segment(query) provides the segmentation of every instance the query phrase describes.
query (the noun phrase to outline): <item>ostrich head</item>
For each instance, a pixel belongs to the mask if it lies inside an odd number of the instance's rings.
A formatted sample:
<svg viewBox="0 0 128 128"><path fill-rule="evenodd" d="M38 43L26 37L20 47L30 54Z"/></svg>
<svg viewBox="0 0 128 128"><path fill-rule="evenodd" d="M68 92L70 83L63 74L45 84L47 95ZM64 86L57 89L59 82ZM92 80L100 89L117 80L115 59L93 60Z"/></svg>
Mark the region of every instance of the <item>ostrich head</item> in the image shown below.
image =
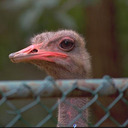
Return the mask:
<svg viewBox="0 0 128 128"><path fill-rule="evenodd" d="M31 63L38 66L40 69L44 69L47 73L57 79L63 79L82 78L86 78L89 76L90 72L90 67L91 69L90 62L90 57L85 47L85 42L83 38L77 33L71 30L59 30L61 31L53 32L45 32L37 35L33 37L30 41L31 45L17 52L13 53L10 54L9 57L10 58L12 62L17 63L22 62L26 62Z"/></svg>

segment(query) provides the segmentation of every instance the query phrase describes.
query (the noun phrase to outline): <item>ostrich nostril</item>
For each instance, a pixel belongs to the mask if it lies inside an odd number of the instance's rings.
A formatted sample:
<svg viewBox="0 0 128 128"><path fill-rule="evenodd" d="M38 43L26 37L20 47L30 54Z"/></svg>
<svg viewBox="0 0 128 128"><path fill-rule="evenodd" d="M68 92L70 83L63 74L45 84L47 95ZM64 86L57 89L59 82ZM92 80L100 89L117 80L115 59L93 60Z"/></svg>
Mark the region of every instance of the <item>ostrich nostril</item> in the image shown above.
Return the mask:
<svg viewBox="0 0 128 128"><path fill-rule="evenodd" d="M32 49L34 50L30 51L30 53L35 53L39 51L36 49Z"/></svg>

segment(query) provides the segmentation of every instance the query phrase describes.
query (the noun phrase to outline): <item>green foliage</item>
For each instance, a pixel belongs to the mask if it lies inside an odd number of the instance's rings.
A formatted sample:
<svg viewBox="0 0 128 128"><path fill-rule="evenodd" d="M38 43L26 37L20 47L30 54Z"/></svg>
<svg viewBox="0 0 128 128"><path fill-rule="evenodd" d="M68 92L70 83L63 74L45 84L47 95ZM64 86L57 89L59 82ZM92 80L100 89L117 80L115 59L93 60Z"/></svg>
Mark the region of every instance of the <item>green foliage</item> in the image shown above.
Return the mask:
<svg viewBox="0 0 128 128"><path fill-rule="evenodd" d="M6 1L5 3L3 3L4 8L12 10L22 10L22 12L18 17L19 23L22 29L26 31L30 31L32 27L33 28L37 29L35 28L41 25L38 24L40 20L46 25L43 25L43 28L49 30L49 26L51 24L50 28L54 28L53 29L61 26L67 28L72 28L77 29L78 27L77 23L76 25L76 20L78 19L82 21L81 18L82 16L84 19L84 15L82 15L83 11L84 10L80 10L86 5L89 5L96 2L98 0L78 0L80 1L74 0L46 0L37 0L39 1L31 0L27 0L29 1L23 0L14 0L10 1ZM67 12L71 11L72 9L72 13L70 14ZM51 23L52 21L54 24L54 26L52 26ZM75 21L74 19L75 17Z"/></svg>
<svg viewBox="0 0 128 128"><path fill-rule="evenodd" d="M117 10L116 16L117 30L117 34L120 36L117 36L118 41L120 44L120 48L122 60L123 70L124 76L127 76L128 74L128 65L127 67L128 63L128 1L126 0L120 0L116 1L116 12Z"/></svg>

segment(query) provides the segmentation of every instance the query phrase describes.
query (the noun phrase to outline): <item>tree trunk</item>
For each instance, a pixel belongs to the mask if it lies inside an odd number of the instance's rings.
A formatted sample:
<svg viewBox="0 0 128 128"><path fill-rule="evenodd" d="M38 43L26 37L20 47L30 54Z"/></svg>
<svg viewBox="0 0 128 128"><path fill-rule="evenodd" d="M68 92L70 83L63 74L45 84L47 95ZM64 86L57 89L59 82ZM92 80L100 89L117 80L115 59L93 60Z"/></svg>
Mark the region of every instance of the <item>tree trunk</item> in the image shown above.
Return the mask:
<svg viewBox="0 0 128 128"><path fill-rule="evenodd" d="M94 78L101 77L104 75L109 75L113 77L120 77L121 75L121 59L119 53L119 45L116 39L116 34L115 29L116 31L115 25L116 27L115 20L115 11L114 0L102 0L97 3L98 4L93 4L89 6L86 7L87 20L87 24L86 33L87 33L86 38L88 43L87 43L90 54L91 52L92 60L93 76Z"/></svg>
<svg viewBox="0 0 128 128"><path fill-rule="evenodd" d="M119 45L116 39L116 35L115 12L115 8L114 4L115 0L101 0L96 5L94 4L89 6L88 5L86 9L87 19L87 34L86 39L88 43L87 44L90 52L92 56L93 77L101 77L106 74L111 76L114 77L121 77L121 59L119 53ZM128 111L126 103L125 103L121 100L120 100L109 110L110 116L104 121L99 125L108 127L113 126L118 126L109 118L111 117L117 121L118 123L123 124L127 119ZM96 124L105 116L106 112L95 102L90 108L91 117L90 119L94 126L95 123ZM98 101L100 101L102 105L106 108L117 98L115 97L107 97L99 96Z"/></svg>

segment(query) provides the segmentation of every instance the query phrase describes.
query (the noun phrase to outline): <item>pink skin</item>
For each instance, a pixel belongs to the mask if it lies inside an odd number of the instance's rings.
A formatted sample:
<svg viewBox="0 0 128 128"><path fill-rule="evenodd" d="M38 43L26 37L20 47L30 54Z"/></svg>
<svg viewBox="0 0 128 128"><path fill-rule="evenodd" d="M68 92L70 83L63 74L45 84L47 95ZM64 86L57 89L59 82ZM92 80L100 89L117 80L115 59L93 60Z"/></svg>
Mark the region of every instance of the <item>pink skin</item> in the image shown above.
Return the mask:
<svg viewBox="0 0 128 128"><path fill-rule="evenodd" d="M46 51L43 49L44 50L40 49L42 45L42 43L39 44L35 44L28 46L28 47L21 50L17 52L13 53L10 54L9 57L10 58L12 62L17 63L22 62L26 62L30 60L42 60L52 62L54 62L54 57L57 58L55 57L62 58L66 58L67 56L66 54L57 52ZM32 51L35 49L39 51L36 52Z"/></svg>

